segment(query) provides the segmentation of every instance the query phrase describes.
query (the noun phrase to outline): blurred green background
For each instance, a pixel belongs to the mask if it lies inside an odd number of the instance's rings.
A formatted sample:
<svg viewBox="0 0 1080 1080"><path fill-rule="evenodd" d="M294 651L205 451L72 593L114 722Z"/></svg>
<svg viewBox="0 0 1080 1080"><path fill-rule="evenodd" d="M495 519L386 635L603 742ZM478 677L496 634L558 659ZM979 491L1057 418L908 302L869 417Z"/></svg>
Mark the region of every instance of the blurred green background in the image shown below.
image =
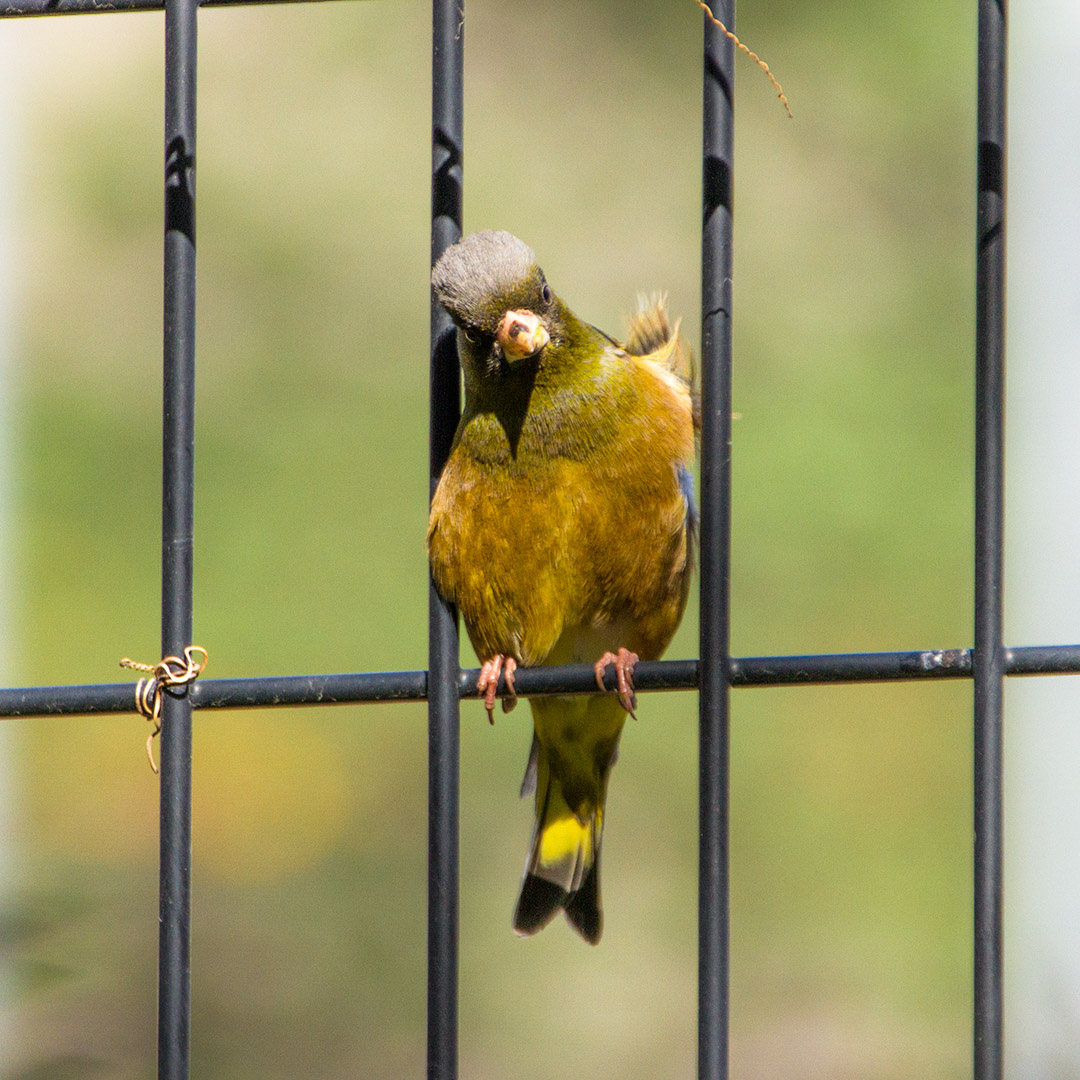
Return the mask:
<svg viewBox="0 0 1080 1080"><path fill-rule="evenodd" d="M425 667L430 5L419 0L370 0L201 13L198 154L199 277L195 641L210 650L208 677ZM737 30L779 76L796 116L789 122L763 74L739 58L736 178L733 649L736 655L970 645L975 6L958 0L742 2ZM118 657L158 658L163 19L147 14L3 22L19 100L10 456L12 529L6 677L13 684L119 681ZM964 684L736 690L732 740L732 1065L739 1080L943 1080L967 1075L970 1037L970 686ZM207 1080L418 1076L424 1068L426 730L422 707L388 706L196 715L192 1074ZM692 0L469 0L467 25L465 227L507 227L533 245L553 285L586 318L618 334L639 290L665 289L696 347L699 301L701 15ZM516 940L509 925L532 815L516 794L530 740L527 707L488 727L479 703L462 709L461 1072L465 1078L692 1077L696 1050L696 700L690 693L647 697L624 738L605 838L606 937L590 950L559 921L534 940ZM19 721L5 727L7 834L0 918L0 1075L21 1080L149 1076L155 1055L157 782L146 766L139 717ZM697 609L690 610L669 656L696 656Z"/></svg>

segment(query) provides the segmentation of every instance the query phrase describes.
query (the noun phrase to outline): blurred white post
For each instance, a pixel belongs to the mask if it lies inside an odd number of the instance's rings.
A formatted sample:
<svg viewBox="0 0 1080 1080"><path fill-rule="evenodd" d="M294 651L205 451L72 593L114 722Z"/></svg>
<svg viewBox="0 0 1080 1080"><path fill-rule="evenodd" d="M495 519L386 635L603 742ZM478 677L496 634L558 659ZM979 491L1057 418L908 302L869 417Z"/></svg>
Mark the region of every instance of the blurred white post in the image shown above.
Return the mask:
<svg viewBox="0 0 1080 1080"><path fill-rule="evenodd" d="M1008 515L1006 641L1009 645L1080 643L1080 0L1028 0L1010 6L1008 218ZM1080 676L1010 680L1007 703L1005 935L1007 984L1006 1023L1007 1076L1021 1080L1057 1080L1080 1077Z"/></svg>
<svg viewBox="0 0 1080 1080"><path fill-rule="evenodd" d="M15 288L14 257L14 183L16 139L16 105L13 100L16 84L16 49L11 34L0 37L0 685L9 685L11 675L10 655L11 565L13 554L12 532L11 469L13 439L12 428L11 360L13 351L13 295ZM12 849L11 826L15 799L13 791L12 734L0 724L0 898L10 894ZM0 972L0 1047L11 1046L11 984L5 973Z"/></svg>

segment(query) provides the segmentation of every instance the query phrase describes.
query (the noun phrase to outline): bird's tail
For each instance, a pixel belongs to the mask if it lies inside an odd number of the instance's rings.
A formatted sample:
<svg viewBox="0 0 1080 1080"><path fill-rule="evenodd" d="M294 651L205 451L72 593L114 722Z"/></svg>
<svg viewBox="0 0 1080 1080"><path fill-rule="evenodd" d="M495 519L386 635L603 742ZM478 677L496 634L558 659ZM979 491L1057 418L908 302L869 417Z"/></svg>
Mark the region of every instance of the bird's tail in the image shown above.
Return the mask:
<svg viewBox="0 0 1080 1080"><path fill-rule="evenodd" d="M600 851L607 783L624 714L614 697L607 699L579 699L578 709L590 702L594 723L587 737L567 745L547 747L547 740L535 736L522 794L536 793L536 818L521 890L514 916L514 928L521 935L532 935L544 927L562 909L574 929L588 942L595 945L603 932L599 882ZM532 701L538 729L544 730L544 706L559 707L554 699ZM601 725L594 725L598 714L610 714L611 718Z"/></svg>
<svg viewBox="0 0 1080 1080"><path fill-rule="evenodd" d="M575 813L569 805L560 780L551 770L548 755L538 742L533 742L536 755L537 814L528 859L514 916L514 928L519 934L530 935L539 931L562 909L578 933L593 945L598 941L603 931L599 889L599 858L603 816L602 800Z"/></svg>

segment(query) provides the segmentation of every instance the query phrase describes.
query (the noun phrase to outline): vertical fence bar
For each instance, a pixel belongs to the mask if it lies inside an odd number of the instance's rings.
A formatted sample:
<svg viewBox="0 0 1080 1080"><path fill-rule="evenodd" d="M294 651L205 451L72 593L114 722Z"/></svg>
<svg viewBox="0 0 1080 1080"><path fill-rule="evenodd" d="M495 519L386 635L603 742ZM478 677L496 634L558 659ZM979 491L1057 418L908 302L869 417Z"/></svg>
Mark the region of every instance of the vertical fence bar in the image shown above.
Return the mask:
<svg viewBox="0 0 1080 1080"><path fill-rule="evenodd" d="M192 634L192 559L193 527L195 274L194 189L197 0L165 0L165 221L164 256L162 615L162 654L182 656ZM164 694L162 719L160 796L159 987L158 1071L161 1080L186 1080L189 1071L191 796L191 709L188 697Z"/></svg>
<svg viewBox="0 0 1080 1080"><path fill-rule="evenodd" d="M698 1073L700 1080L723 1080L728 1076L729 946L728 849L729 626L732 308L732 240L734 47L705 14L703 82L702 360L700 654L699 1028ZM712 6L717 18L733 30L735 0L722 0Z"/></svg>
<svg viewBox="0 0 1080 1080"><path fill-rule="evenodd" d="M976 452L974 684L974 975L973 1046L975 1080L1001 1080L1003 1073L1002 883L1003 863L1003 634L1004 457L1005 183L1006 21L1005 0L978 0L978 154L976 312Z"/></svg>
<svg viewBox="0 0 1080 1080"><path fill-rule="evenodd" d="M457 610L443 601L429 580L429 663L428 668L429 760L427 1066L429 1080L454 1080L457 1072L459 710L458 674L459 670ZM462 235L462 193L464 0L433 0L432 133L432 263ZM430 492L431 496L447 457L460 413L460 390L454 326L439 304L431 300L430 442Z"/></svg>

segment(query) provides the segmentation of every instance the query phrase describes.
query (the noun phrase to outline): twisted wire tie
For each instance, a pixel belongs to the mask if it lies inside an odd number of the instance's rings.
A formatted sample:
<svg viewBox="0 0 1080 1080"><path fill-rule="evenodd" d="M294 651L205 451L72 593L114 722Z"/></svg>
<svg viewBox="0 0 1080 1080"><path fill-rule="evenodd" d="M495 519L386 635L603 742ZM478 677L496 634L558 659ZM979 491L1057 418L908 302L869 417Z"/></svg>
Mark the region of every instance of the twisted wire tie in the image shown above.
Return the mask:
<svg viewBox="0 0 1080 1080"><path fill-rule="evenodd" d="M711 22L719 28L721 32L729 38L738 49L742 51L762 69L776 91L781 102L789 118L793 118L790 106L781 86L773 74L768 64L749 48L714 15L709 5L703 0L696 0L699 7L704 11Z"/></svg>
<svg viewBox="0 0 1080 1080"><path fill-rule="evenodd" d="M125 657L120 660L121 667L145 672L149 677L139 678L135 688L136 710L155 726L147 739L146 750L150 766L155 774L159 772L152 750L153 739L161 732L160 718L163 692L167 688L189 685L201 674L208 661L208 652L199 646L185 646L183 658L176 656L165 657L155 665L144 664Z"/></svg>

